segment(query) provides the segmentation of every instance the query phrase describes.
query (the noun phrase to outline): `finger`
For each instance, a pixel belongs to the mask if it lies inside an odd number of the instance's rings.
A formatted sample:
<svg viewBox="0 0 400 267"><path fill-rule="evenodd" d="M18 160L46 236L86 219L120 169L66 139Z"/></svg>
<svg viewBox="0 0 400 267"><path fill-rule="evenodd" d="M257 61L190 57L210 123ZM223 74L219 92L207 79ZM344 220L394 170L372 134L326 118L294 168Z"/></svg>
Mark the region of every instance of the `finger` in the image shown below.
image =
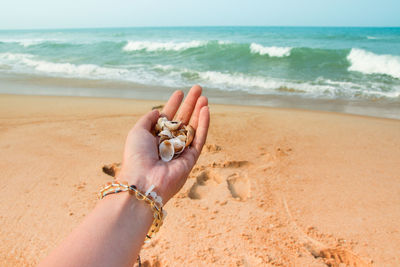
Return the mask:
<svg viewBox="0 0 400 267"><path fill-rule="evenodd" d="M200 111L202 108L203 107L208 105L208 101L207 97L203 96L200 96L198 99L195 107L189 124L195 129L197 129L197 125L198 125Z"/></svg>
<svg viewBox="0 0 400 267"><path fill-rule="evenodd" d="M210 115L208 106L203 106L200 111L198 125L192 145L195 149L198 154L197 157L200 155L202 148L205 143L207 136L209 125L210 119Z"/></svg>
<svg viewBox="0 0 400 267"><path fill-rule="evenodd" d="M175 115L183 99L184 94L183 93L181 90L178 90L173 93L164 107L162 111L162 114L166 116L169 119L167 120L172 120L172 119Z"/></svg>
<svg viewBox="0 0 400 267"><path fill-rule="evenodd" d="M197 101L202 92L202 88L198 85L196 85L191 88L185 100L178 113L177 118L176 120L181 121L186 125L189 121Z"/></svg>
<svg viewBox="0 0 400 267"><path fill-rule="evenodd" d="M180 158L183 161L178 164L182 164L190 170L196 162L201 152L203 146L205 142L207 136L209 125L210 116L209 114L209 110L207 106L205 106L200 111L198 127L195 135L195 139L193 141L191 146L184 151Z"/></svg>
<svg viewBox="0 0 400 267"><path fill-rule="evenodd" d="M146 115L142 116L136 124L135 127L139 127L147 130L150 131L152 127L156 124L159 117L159 111L157 110L153 110L149 112Z"/></svg>

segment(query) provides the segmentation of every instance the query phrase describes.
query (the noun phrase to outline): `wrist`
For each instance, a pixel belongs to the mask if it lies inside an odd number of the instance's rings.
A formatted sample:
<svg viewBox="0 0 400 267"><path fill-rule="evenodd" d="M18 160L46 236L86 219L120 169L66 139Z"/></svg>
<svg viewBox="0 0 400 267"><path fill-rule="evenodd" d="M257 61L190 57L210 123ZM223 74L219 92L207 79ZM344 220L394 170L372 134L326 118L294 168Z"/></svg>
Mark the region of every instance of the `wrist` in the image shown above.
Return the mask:
<svg viewBox="0 0 400 267"><path fill-rule="evenodd" d="M135 185L137 188L138 189L143 192L146 192L147 190L151 185L152 184L149 184L148 180L144 175L136 174L129 174L121 170L121 172L115 178L116 180L121 182L124 181L128 182L129 185Z"/></svg>
<svg viewBox="0 0 400 267"><path fill-rule="evenodd" d="M127 181L129 185L135 185L138 190L144 193L148 191L154 184L154 189L151 190L155 192L162 198L162 203L165 204L169 199L168 195L165 191L161 182L161 180L158 176L156 177L149 173L147 175L135 173L131 172L131 173L126 172L122 169L120 173L114 178L117 180L121 182L123 181Z"/></svg>
<svg viewBox="0 0 400 267"><path fill-rule="evenodd" d="M121 212L128 212L134 209L136 214L139 210L140 215L141 215L145 216L146 220L150 218L150 222L152 218L152 212L147 203L144 202L137 199L127 192L119 192L121 193L107 195L103 200L106 200L114 203L115 207L116 210L120 209Z"/></svg>
<svg viewBox="0 0 400 267"><path fill-rule="evenodd" d="M150 208L148 211L152 210L154 219L150 229L146 236L146 240L150 240L154 234L158 232L163 222L164 217L166 216L166 212L162 208L163 205L161 197L159 196L153 191L154 185L151 186L146 192L142 192L134 185L128 185L128 181L115 181L105 185L100 191L99 196L101 200L106 196L121 193L129 192L129 195L134 197L139 201L147 204ZM116 199L124 202L117 202L123 207L128 208L128 212L129 210L138 209L134 207L138 205L137 201L133 202L131 206L130 200L126 198L118 198Z"/></svg>

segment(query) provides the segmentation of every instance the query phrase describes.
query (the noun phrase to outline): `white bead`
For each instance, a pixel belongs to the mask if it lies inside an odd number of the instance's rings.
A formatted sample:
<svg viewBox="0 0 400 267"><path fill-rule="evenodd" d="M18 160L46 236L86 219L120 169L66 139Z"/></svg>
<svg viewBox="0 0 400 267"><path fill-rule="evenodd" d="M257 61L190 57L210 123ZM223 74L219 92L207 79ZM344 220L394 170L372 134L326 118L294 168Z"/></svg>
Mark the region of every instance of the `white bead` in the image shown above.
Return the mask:
<svg viewBox="0 0 400 267"><path fill-rule="evenodd" d="M156 187L153 185L152 184L148 190L147 190L145 194L146 196L150 194L149 193Z"/></svg>
<svg viewBox="0 0 400 267"><path fill-rule="evenodd" d="M155 200L157 196L157 195L153 190L151 193L150 191L150 196Z"/></svg>
<svg viewBox="0 0 400 267"><path fill-rule="evenodd" d="M160 204L161 207L163 203L162 202L162 197L158 196L155 197L155 203L156 201L159 205Z"/></svg>

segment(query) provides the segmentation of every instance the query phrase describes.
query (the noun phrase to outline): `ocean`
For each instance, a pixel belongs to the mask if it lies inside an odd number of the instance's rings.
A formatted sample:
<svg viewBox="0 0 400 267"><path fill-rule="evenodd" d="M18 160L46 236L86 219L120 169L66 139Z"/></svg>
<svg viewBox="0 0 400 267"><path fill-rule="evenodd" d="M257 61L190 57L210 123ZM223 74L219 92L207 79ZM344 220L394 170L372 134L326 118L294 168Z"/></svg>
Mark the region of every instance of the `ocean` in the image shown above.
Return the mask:
<svg viewBox="0 0 400 267"><path fill-rule="evenodd" d="M240 103L269 105L268 99L299 99L308 103L314 101L363 103L364 107L371 103L395 108L390 113L400 112L400 28L294 27L160 27L158 28L120 28L0 31L0 80L29 81L36 78L35 86L22 92L35 94L39 83L48 79L60 78L65 81L74 80L109 84L111 88L119 88L118 84L124 84L124 93L118 90L108 92L107 96L120 97L130 96L125 91L134 91L141 86L147 90L154 88L166 88L167 93L176 88L187 88L194 84L201 84L208 92L218 94L221 100L234 95ZM58 87L50 86L48 82L42 82L48 94L57 94ZM0 92L7 93L19 93L18 88L7 89L2 86ZM96 85L82 90L96 96ZM79 90L72 90L69 95L81 95Z"/></svg>

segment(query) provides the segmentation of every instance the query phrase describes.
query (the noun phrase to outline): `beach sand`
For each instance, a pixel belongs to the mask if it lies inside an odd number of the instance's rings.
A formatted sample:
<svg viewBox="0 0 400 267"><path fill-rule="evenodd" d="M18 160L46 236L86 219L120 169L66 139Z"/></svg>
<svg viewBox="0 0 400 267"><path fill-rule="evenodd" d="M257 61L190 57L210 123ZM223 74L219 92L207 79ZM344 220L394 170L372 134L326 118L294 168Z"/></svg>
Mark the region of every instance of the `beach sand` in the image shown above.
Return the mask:
<svg viewBox="0 0 400 267"><path fill-rule="evenodd" d="M151 243L145 245L141 252L142 261L147 266L327 266L397 266L400 261L400 120L382 119L325 112L223 105L210 105L211 122L208 140L200 158L184 187L164 208L169 212L164 225ZM97 202L97 193L100 186L113 179L102 172L102 165L121 161L124 142L127 133L141 115L163 102L96 98L26 96L0 95L0 164L1 168L0 211L0 266L28 266L36 264L83 220Z"/></svg>

